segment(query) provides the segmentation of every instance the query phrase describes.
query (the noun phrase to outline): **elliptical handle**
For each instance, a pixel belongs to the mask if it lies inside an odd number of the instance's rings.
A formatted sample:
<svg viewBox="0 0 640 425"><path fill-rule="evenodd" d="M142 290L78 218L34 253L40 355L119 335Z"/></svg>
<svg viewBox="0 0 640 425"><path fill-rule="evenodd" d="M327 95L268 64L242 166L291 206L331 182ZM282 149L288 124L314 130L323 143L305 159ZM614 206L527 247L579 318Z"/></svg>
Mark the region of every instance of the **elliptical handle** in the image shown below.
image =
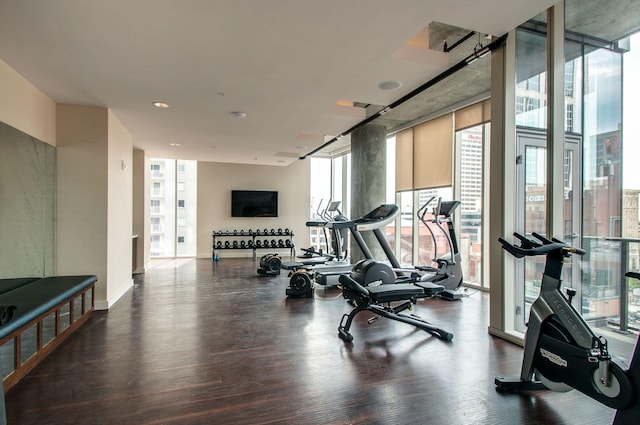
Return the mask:
<svg viewBox="0 0 640 425"><path fill-rule="evenodd" d="M426 214L427 209L428 205L438 196L432 196L420 207L416 213L417 217L424 223L424 217Z"/></svg>

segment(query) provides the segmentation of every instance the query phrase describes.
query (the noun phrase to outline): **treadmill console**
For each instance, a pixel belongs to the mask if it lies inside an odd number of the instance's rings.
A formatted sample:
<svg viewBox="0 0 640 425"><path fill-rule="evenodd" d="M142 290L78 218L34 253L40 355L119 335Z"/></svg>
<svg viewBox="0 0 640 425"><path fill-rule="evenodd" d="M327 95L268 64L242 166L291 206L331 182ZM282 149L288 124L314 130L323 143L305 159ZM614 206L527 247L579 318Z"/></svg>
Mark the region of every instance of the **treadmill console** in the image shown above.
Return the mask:
<svg viewBox="0 0 640 425"><path fill-rule="evenodd" d="M400 213L398 206L394 204L383 204L373 210L359 219L354 220L357 230L362 231L378 229L385 227L389 223L395 220L395 219Z"/></svg>

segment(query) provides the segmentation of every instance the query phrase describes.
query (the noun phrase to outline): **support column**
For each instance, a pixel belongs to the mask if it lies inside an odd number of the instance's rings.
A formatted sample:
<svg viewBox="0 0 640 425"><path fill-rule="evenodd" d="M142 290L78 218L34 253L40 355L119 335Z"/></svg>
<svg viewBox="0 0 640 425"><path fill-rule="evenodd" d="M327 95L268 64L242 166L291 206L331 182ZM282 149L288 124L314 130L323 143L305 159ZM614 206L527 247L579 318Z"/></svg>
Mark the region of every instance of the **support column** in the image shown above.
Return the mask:
<svg viewBox="0 0 640 425"><path fill-rule="evenodd" d="M382 125L367 124L351 132L351 202L350 215L352 219L360 217L381 204L385 203L386 191L386 127ZM363 236L375 259L386 260L384 253L375 238L372 232L365 232ZM355 242L351 240L350 247L350 255L352 264L365 257Z"/></svg>

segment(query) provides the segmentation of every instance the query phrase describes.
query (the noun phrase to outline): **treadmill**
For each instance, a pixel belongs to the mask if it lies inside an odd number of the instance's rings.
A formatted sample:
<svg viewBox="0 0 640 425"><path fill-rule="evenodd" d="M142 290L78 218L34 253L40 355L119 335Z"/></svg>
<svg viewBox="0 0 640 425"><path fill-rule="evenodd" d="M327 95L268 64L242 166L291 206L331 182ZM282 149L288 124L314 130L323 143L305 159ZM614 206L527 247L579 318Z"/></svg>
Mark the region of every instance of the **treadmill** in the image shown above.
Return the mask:
<svg viewBox="0 0 640 425"><path fill-rule="evenodd" d="M366 259L374 259L370 250L363 238L361 232L372 231L377 240L381 246L393 268L400 269L400 265L387 242L384 234L382 231L386 225L393 222L400 213L399 207L394 204L382 204L367 214L355 220L331 223L332 227L337 230L348 229ZM335 286L339 285L338 279L340 275L351 273L353 266L352 264L334 266L328 265L314 269L314 280L317 284L327 286Z"/></svg>

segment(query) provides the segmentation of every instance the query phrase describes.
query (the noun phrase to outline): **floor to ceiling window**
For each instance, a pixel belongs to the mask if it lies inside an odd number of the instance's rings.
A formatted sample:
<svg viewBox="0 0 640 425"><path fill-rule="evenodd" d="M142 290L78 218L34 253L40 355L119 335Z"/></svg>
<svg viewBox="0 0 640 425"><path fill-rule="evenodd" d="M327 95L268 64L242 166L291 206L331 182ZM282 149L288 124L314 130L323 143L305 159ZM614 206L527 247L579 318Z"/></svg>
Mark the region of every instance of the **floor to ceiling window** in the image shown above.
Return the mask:
<svg viewBox="0 0 640 425"><path fill-rule="evenodd" d="M150 196L150 243L150 257L169 257L196 256L196 235L197 161L150 158L148 162L150 169L150 183L151 187Z"/></svg>
<svg viewBox="0 0 640 425"><path fill-rule="evenodd" d="M563 270L563 283L578 290L574 305L594 327L607 336L612 353L623 356L631 350L640 326L640 284L624 278L624 271L639 267L640 225L638 202L640 183L633 162L638 155L636 137L639 131L636 102L640 93L636 69L640 64L640 47L637 43L640 23L631 17L640 13L640 4L571 0L559 4L564 7L564 62L551 64L564 79L562 85L564 100L563 121L549 120L558 104L548 105L547 52L549 47L546 14L535 17L515 31L515 73L514 90L516 205L514 219L515 230L521 233L546 232L550 218L554 218L553 228L558 234L549 235L586 250L584 257L574 257ZM506 330L524 331L530 303L537 295L544 261L536 260L514 261L516 280L514 297L505 297L506 317L513 318L514 324L506 324ZM553 188L547 188L548 166L556 164L554 174L559 164L547 153L548 133L555 135L558 125L564 129L562 167L562 176L553 182ZM562 213L559 217L548 213L549 193L557 200L562 190ZM510 206L503 206L508 215ZM554 223L560 217L563 223Z"/></svg>
<svg viewBox="0 0 640 425"><path fill-rule="evenodd" d="M582 259L580 280L581 286L580 308L583 315L602 332L615 330L609 338L616 354L630 351L640 326L639 302L638 283L624 277L625 271L638 268L639 257L640 231L638 212L638 199L640 187L634 162L640 153L637 148L638 120L637 98L640 94L637 71L640 60L640 23L630 17L640 13L640 6L633 4L634 10L596 1L566 0L565 5L565 48L566 52L565 76L581 76L565 83L567 90L577 86L572 81L582 82L572 102L566 102L568 119L565 127L579 138L582 144L582 199L581 242L587 253ZM590 16L600 16L596 23ZM585 16L584 10L589 10L589 16ZM631 335L625 339L619 335Z"/></svg>

